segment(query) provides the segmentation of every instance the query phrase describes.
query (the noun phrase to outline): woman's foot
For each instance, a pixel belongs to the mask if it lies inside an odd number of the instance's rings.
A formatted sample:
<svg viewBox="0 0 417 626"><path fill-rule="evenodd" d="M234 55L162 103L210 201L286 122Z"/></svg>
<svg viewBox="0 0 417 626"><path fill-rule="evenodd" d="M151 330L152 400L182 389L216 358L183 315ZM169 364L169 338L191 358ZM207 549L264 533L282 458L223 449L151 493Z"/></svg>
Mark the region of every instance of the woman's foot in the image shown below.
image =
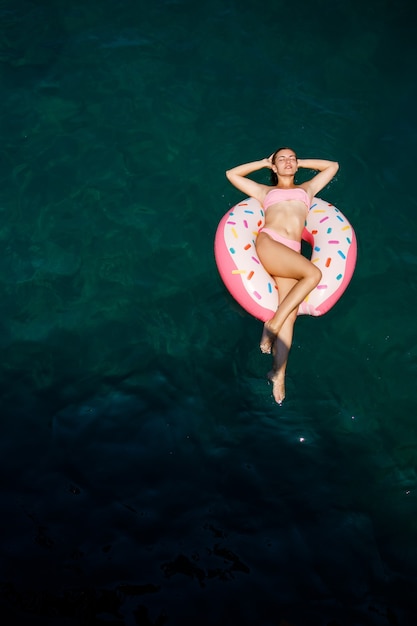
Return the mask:
<svg viewBox="0 0 417 626"><path fill-rule="evenodd" d="M280 406L285 398L285 375L282 373L278 373L273 370L271 370L268 375L268 377L271 382L273 386L273 395L276 402L277 402Z"/></svg>
<svg viewBox="0 0 417 626"><path fill-rule="evenodd" d="M261 338L260 345L260 349L262 353L267 354L272 354L272 347L276 339L276 335L271 332L265 323L264 326Z"/></svg>

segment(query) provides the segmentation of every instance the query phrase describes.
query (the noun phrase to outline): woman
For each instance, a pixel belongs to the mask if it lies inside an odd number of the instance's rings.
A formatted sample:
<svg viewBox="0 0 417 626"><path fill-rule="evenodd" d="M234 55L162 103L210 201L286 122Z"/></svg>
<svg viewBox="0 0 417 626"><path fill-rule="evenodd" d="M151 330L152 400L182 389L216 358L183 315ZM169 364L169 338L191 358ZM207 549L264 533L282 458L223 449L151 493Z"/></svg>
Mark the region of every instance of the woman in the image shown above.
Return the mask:
<svg viewBox="0 0 417 626"><path fill-rule="evenodd" d="M279 149L268 158L240 165L227 171L226 176L234 186L248 196L256 198L263 206L265 211L265 224L258 234L256 245L258 257L268 273L274 278L278 288L280 304L274 316L265 323L260 345L262 353L274 353L274 365L269 377L273 385L273 394L276 402L282 405L285 395L285 372L293 335L293 329L299 305L304 299L317 285L321 278L321 271L301 254L301 240L307 214L314 196L318 193L332 180L339 168L338 162L315 159L298 159L295 152L288 147ZM258 183L248 178L248 175L265 167L271 169L271 186ZM299 167L319 171L314 177L300 185L294 185L294 177Z"/></svg>

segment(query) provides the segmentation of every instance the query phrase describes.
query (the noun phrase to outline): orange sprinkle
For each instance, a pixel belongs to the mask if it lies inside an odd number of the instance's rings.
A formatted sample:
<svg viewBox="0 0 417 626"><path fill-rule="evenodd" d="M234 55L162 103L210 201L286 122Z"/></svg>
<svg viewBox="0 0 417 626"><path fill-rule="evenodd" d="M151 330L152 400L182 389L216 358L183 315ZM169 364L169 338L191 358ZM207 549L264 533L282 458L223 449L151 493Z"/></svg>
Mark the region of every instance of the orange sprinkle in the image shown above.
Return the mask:
<svg viewBox="0 0 417 626"><path fill-rule="evenodd" d="M252 244L246 244L248 245L244 246L245 251L246 250L250 249L251 245Z"/></svg>
<svg viewBox="0 0 417 626"><path fill-rule="evenodd" d="M257 223L257 224L259 228L262 224L262 220L259 220Z"/></svg>
<svg viewBox="0 0 417 626"><path fill-rule="evenodd" d="M253 277L254 273L254 271L251 271L248 276L247 279L249 280Z"/></svg>
<svg viewBox="0 0 417 626"><path fill-rule="evenodd" d="M312 230L312 234L315 235L318 233L318 230Z"/></svg>
<svg viewBox="0 0 417 626"><path fill-rule="evenodd" d="M331 258L327 258L325 265L327 267L329 267L331 263Z"/></svg>

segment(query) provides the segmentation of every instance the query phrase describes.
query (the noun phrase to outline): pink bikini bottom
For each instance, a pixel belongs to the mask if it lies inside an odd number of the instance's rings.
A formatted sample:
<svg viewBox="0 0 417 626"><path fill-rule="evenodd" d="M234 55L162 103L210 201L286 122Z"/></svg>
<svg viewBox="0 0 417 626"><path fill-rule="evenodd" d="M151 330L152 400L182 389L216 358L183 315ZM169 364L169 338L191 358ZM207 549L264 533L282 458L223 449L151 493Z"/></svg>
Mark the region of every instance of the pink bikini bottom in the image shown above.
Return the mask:
<svg viewBox="0 0 417 626"><path fill-rule="evenodd" d="M273 240L282 244L299 253L301 249L301 243L295 240L289 239L279 234L272 229L268 228L261 228L259 231L260 234L262 232L270 236Z"/></svg>

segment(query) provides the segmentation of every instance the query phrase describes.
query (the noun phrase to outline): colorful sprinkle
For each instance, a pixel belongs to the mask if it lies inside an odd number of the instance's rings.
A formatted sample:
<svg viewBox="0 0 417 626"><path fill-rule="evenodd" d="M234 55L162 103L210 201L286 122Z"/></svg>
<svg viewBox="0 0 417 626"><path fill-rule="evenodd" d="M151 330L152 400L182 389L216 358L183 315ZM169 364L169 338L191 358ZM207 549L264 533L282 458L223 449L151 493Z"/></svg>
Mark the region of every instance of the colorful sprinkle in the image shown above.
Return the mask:
<svg viewBox="0 0 417 626"><path fill-rule="evenodd" d="M328 285L318 285L317 288L318 289L322 290L323 289L327 289L328 287Z"/></svg>
<svg viewBox="0 0 417 626"><path fill-rule="evenodd" d="M315 245L314 250L318 252L319 250L320 252L320 247L316 246Z"/></svg>
<svg viewBox="0 0 417 626"><path fill-rule="evenodd" d="M339 240L329 240L328 243L331 244L338 244L340 243Z"/></svg>
<svg viewBox="0 0 417 626"><path fill-rule="evenodd" d="M256 263L259 265L260 265L260 263L259 259L253 256L250 258Z"/></svg>
<svg viewBox="0 0 417 626"><path fill-rule="evenodd" d="M236 270L232 270L232 275L238 275L245 274L246 272L246 270L242 269L241 270L235 269Z"/></svg>
<svg viewBox="0 0 417 626"><path fill-rule="evenodd" d="M341 258L345 260L346 258L345 254L340 250L338 250L338 254L342 257Z"/></svg>
<svg viewBox="0 0 417 626"><path fill-rule="evenodd" d="M262 300L262 296L256 291L253 292L253 293L256 298L260 300L261 298Z"/></svg>
<svg viewBox="0 0 417 626"><path fill-rule="evenodd" d="M234 221L227 221L227 224L232 225L236 225L236 222Z"/></svg>
<svg viewBox="0 0 417 626"><path fill-rule="evenodd" d="M330 226L327 230L327 234L330 234L332 232L332 228Z"/></svg>
<svg viewBox="0 0 417 626"><path fill-rule="evenodd" d="M268 292L271 293L272 293L272 286L270 282L268 282Z"/></svg>
<svg viewBox="0 0 417 626"><path fill-rule="evenodd" d="M318 233L318 230L312 230L312 234L315 235Z"/></svg>
<svg viewBox="0 0 417 626"><path fill-rule="evenodd" d="M229 248L229 250L231 254L235 254L236 252L237 251L233 248Z"/></svg>
<svg viewBox="0 0 417 626"><path fill-rule="evenodd" d="M263 224L262 220L260 220L257 222L257 226L259 227L262 226L262 222Z"/></svg>
<svg viewBox="0 0 417 626"><path fill-rule="evenodd" d="M233 228L231 229L232 233L236 239L238 238L238 234L235 228Z"/></svg>
<svg viewBox="0 0 417 626"><path fill-rule="evenodd" d="M250 214L254 215L252 214L254 214L254 211L250 210L246 210L243 212Z"/></svg>
<svg viewBox="0 0 417 626"><path fill-rule="evenodd" d="M347 225L345 226L341 229L342 231L350 229L350 225Z"/></svg>
<svg viewBox="0 0 417 626"><path fill-rule="evenodd" d="M247 250L251 248L251 244L247 244L245 247L244 245L244 249Z"/></svg>
<svg viewBox="0 0 417 626"><path fill-rule="evenodd" d="M342 222L346 221L339 215L336 216L337 218L338 219Z"/></svg>
<svg viewBox="0 0 417 626"><path fill-rule="evenodd" d="M254 271L251 271L247 277L248 281L249 280L253 277L254 273Z"/></svg>
<svg viewBox="0 0 417 626"><path fill-rule="evenodd" d="M328 267L329 267L331 263L331 259L330 257L326 259L325 266Z"/></svg>
<svg viewBox="0 0 417 626"><path fill-rule="evenodd" d="M326 216L320 220L320 223L322 223L328 220L329 218L329 216Z"/></svg>
<svg viewBox="0 0 417 626"><path fill-rule="evenodd" d="M244 227L247 229L248 228L248 224L247 220L243 220Z"/></svg>
<svg viewBox="0 0 417 626"><path fill-rule="evenodd" d="M343 274L338 274L336 277L337 280L340 280L342 278Z"/></svg>

